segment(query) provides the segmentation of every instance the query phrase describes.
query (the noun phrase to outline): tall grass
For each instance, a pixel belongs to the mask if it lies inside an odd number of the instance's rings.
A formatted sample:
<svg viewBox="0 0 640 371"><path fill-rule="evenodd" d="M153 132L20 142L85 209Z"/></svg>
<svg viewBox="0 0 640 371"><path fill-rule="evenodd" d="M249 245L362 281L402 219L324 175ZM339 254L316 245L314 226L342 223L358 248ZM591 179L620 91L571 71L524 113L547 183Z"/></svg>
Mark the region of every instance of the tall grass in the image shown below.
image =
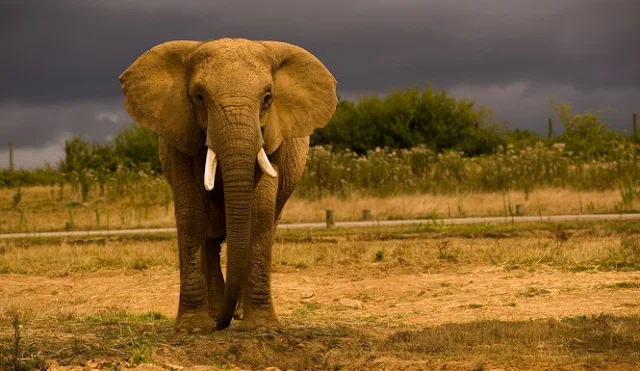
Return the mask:
<svg viewBox="0 0 640 371"><path fill-rule="evenodd" d="M372 196L383 197L397 195L422 193L435 194L447 194L521 191L528 193L540 188L557 188L581 191L599 191L620 189L627 204L636 193L635 185L640 179L640 151L636 144L625 144L615 147L615 157L586 161L580 160L574 153L565 152L563 143L557 143L551 146L539 142L532 146L516 149L512 146L498 147L495 154L475 157L464 157L463 153L454 151L436 153L425 147L395 150L377 148L360 157L352 151L332 152L330 147L314 147L310 150L307 169L296 191L299 198L318 199L330 196L347 198L353 196Z"/></svg>
<svg viewBox="0 0 640 371"><path fill-rule="evenodd" d="M150 171L139 170L135 171L124 167L118 167L116 171L98 177L90 171L83 174L71 173L59 177L68 181L58 181L46 186L21 188L0 192L0 233L19 232L32 232L63 229L72 230L148 227L164 226L172 223L172 190L163 177Z"/></svg>
<svg viewBox="0 0 640 371"><path fill-rule="evenodd" d="M487 193L518 191L529 193L536 189L553 188L581 191L621 190L622 204L630 204L638 193L637 185L640 180L640 145L629 142L618 144L608 156L585 161L578 153L567 152L563 143L547 144L542 141L529 146L520 148L498 146L494 154L466 158L462 152L452 151L437 153L423 146L406 149L375 148L360 156L351 151L332 151L330 146L315 146L310 149L306 170L296 190L296 195L301 199L316 200L331 196L342 198L354 196L382 197L411 194L436 194ZM68 196L76 201L85 203L98 197L110 202L117 200L128 200L132 206L146 208L150 200L163 200L163 204L168 207L170 192L161 176L148 167L132 168L119 165L115 171L97 174L89 170L83 173L51 173L44 185L50 186L52 198L56 192L61 200L66 192L72 192Z"/></svg>
<svg viewBox="0 0 640 371"><path fill-rule="evenodd" d="M526 148L498 147L494 154L467 158L460 152L452 151L437 153L425 147L395 150L378 148L360 156L350 151L332 151L330 147L317 146L310 148L306 170L283 217L284 222L324 220L324 208L338 210L337 220L358 219L362 209L372 210L376 218L389 219L423 217L430 215L449 216L512 215L515 203L523 204L534 214L561 213L631 212L638 209L640 198L640 145L629 143L617 145L608 156L588 161L566 150L562 143L548 144L539 142ZM104 229L167 226L174 224L172 190L162 176L147 167L132 168L120 165L114 171L98 174L88 170L84 173L51 173L51 179L40 187L17 187L0 192L0 233L74 229Z"/></svg>

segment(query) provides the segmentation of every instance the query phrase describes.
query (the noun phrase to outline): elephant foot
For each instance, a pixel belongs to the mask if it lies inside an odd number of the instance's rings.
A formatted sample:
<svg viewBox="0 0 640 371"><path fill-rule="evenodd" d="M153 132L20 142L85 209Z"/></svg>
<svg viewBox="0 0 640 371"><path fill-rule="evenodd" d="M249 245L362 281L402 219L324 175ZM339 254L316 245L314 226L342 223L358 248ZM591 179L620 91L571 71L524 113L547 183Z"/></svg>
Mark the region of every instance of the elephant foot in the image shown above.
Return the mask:
<svg viewBox="0 0 640 371"><path fill-rule="evenodd" d="M210 303L208 309L209 317L215 320L220 312L221 310L221 305L219 305L219 303L212 304L214 303Z"/></svg>
<svg viewBox="0 0 640 371"><path fill-rule="evenodd" d="M187 312L183 313L177 317L174 327L177 333L178 332L199 333L212 331L214 328L214 321L210 316L208 312L203 310L204 311L199 311Z"/></svg>
<svg viewBox="0 0 640 371"><path fill-rule="evenodd" d="M242 322L239 327L239 331L255 331L259 332L278 331L281 329L280 323L275 314L272 310L265 310L261 311L253 311L245 314L244 318Z"/></svg>
<svg viewBox="0 0 640 371"><path fill-rule="evenodd" d="M243 320L244 318L244 310L242 306L238 306L234 314L233 318L236 320Z"/></svg>

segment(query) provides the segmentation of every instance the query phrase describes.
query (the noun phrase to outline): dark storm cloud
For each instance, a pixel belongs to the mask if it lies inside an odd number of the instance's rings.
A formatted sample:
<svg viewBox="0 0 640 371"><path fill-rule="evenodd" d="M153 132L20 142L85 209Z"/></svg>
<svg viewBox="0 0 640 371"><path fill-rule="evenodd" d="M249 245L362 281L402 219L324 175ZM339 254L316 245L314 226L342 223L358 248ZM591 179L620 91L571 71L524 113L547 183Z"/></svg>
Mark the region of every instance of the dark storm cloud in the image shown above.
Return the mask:
<svg viewBox="0 0 640 371"><path fill-rule="evenodd" d="M285 39L305 46L317 53L335 73L343 90L377 90L429 80L439 84L461 83L468 84L499 83L521 78L542 81L575 83L579 88L638 85L640 30L633 18L639 8L636 1L593 1L577 0L561 3L546 1L452 1L445 5L441 2L396 0L373 4L363 1L346 5L340 0L318 2L230 2L224 6L215 6L209 1L175 2L129 1L72 1L30 2L7 12L9 18L4 27L9 36L6 46L15 57L3 61L2 78L5 88L0 91L0 98L42 102L98 98L119 95L118 74L142 52L161 41L180 38L203 39L231 36Z"/></svg>
<svg viewBox="0 0 640 371"><path fill-rule="evenodd" d="M118 75L139 55L156 44L173 39L201 40L228 37L283 40L301 45L316 54L330 69L339 81L339 94L346 97L433 82L438 87L450 88L462 95L476 94L478 103L490 102L499 117L502 111L511 113L504 115L517 126L535 126L530 116L541 109L551 96L566 92L580 105L586 102L605 105L614 98L637 103L628 97L638 97L640 56L640 23L634 19L640 8L636 0L573 0L561 1L465 0L433 1L416 0L358 1L329 0L321 1L231 1L223 3L203 0L178 2L169 0L107 1L68 0L64 1L17 1L0 7L0 39L3 52L0 71L0 138L11 136L21 146L38 147L65 133L81 132L98 141L128 120L122 112ZM109 125L95 119L98 112L106 112L118 116L118 125ZM620 106L620 117L629 116L633 106ZM47 135L33 138L33 129ZM506 104L523 106L521 112ZM5 140L0 140L0 148L6 147ZM514 102L513 88L519 93Z"/></svg>
<svg viewBox="0 0 640 371"><path fill-rule="evenodd" d="M23 146L35 147L47 140L54 140L62 134L82 134L85 139L103 141L107 135L129 123L126 114L121 109L122 101L116 97L109 99L45 104L39 105L13 102L1 105L0 110L3 115L2 130L10 134L10 139Z"/></svg>

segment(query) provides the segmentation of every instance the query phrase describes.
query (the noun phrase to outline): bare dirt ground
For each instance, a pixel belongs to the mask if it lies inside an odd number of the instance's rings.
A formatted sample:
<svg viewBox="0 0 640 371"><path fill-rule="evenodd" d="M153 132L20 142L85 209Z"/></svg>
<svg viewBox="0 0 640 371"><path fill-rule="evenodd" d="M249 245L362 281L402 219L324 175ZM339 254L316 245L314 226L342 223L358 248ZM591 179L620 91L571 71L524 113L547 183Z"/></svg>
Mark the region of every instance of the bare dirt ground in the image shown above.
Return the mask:
<svg viewBox="0 0 640 371"><path fill-rule="evenodd" d="M618 272L578 273L549 271L521 272L508 272L498 267L453 267L432 272L420 272L410 268L386 267L382 264L371 263L360 267L314 267L273 274L274 303L282 320L295 322L304 310L304 324L325 325L329 319L332 324L341 326L371 324L388 327L417 326L421 327L484 320L519 321L543 318L560 318L579 315L597 315L601 313L623 316L640 314L640 272ZM153 269L141 272L104 271L58 277L9 275L0 276L0 294L4 308L16 308L40 317L83 316L112 311L126 311L130 313L158 312L170 318L176 316L179 288L179 275L175 270ZM614 288L618 282L636 283L638 287L626 288Z"/></svg>
<svg viewBox="0 0 640 371"><path fill-rule="evenodd" d="M429 238L419 237L409 249L434 250L434 254L414 255L405 251L405 259L391 259L391 245L399 241L372 241L365 239L353 243L378 255L361 259L316 264L274 264L273 282L274 304L284 329L277 333L245 333L237 331L237 320L230 330L200 335L175 334L171 325L177 309L179 275L173 261L116 267L100 265L80 271L59 270L55 258L45 258L52 263L51 273L37 270L29 274L0 273L0 354L0 368L12 369L12 353L25 365L60 370L112 369L176 370L264 369L271 366L284 370L424 370L428 369L497 370L547 369L554 370L610 369L635 370L640 368L640 270L565 269L549 264L514 265L506 261L466 260L464 250L457 250L457 260L438 254ZM3 248L6 262L37 265L33 257L43 255L37 249L51 250L56 246L40 245L26 247L16 245ZM165 250L176 241L125 241L129 250L137 251L139 260L148 255L158 256L154 246ZM327 248L315 243L288 242L273 251L276 261L288 260L282 251ZM566 249L619 243L608 239L568 242ZM119 241L98 243L103 255L112 250L115 258L121 256ZM515 249L526 240L510 239L500 241L501 249ZM482 238L451 242L476 245L469 252L481 250ZM98 254L89 245L74 253ZM493 241L484 242L498 259ZM109 256L98 255L105 262ZM18 328L20 340L15 342Z"/></svg>

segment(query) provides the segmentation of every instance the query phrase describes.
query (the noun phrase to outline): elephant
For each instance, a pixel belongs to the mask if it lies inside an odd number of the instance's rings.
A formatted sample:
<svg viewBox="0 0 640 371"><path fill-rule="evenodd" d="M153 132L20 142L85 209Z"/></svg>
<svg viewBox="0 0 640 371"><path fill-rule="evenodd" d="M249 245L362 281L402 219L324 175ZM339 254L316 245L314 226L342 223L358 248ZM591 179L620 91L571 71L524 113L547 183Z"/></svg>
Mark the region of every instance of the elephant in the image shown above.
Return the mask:
<svg viewBox="0 0 640 371"><path fill-rule="evenodd" d="M337 109L336 79L319 59L302 47L281 41L267 41L238 38L223 38L207 41L179 40L167 41L153 47L141 55L119 76L125 109L134 120L157 134L159 139L159 154L164 176L173 191L179 255L180 287L178 311L174 326L176 331L195 333L229 328L237 310L244 313L238 330L276 330L282 327L274 311L271 289L271 251L274 233L285 205L303 174L309 150L310 136L315 129L325 126ZM227 249L226 283L221 270L220 253L224 241Z"/></svg>

